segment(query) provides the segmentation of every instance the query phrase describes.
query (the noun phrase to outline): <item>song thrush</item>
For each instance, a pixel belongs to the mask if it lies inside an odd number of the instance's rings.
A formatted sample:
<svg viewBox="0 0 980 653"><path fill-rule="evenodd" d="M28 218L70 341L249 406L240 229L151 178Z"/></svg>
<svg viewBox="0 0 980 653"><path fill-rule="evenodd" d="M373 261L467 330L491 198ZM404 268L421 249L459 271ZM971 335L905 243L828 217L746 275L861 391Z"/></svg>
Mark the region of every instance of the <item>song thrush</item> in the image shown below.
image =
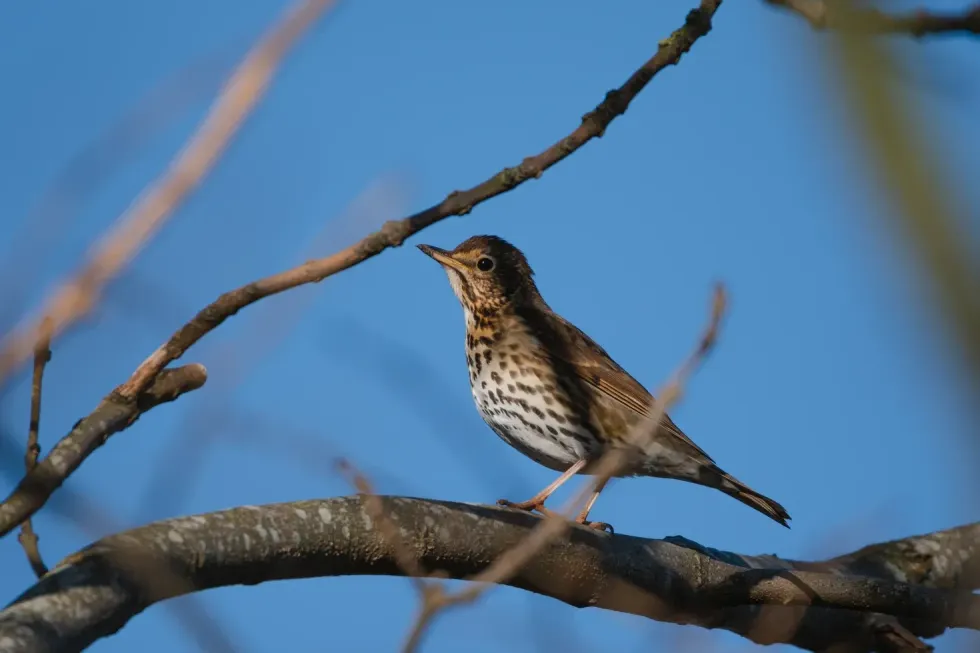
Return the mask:
<svg viewBox="0 0 980 653"><path fill-rule="evenodd" d="M543 504L554 491L575 474L589 474L593 463L610 447L625 444L634 427L650 414L652 396L593 340L550 308L536 287L532 271L522 251L497 236L472 236L450 252L427 244L417 247L442 265L466 316L466 356L473 399L483 419L504 441L542 465L563 473L552 483L526 502L514 503L502 499L498 503L526 510L548 511ZM628 465L618 476L647 476L678 479L718 489L787 527L790 516L780 504L756 492L724 471L665 414L655 434L644 439L642 449L628 447ZM603 487L597 487L576 521L583 524Z"/></svg>

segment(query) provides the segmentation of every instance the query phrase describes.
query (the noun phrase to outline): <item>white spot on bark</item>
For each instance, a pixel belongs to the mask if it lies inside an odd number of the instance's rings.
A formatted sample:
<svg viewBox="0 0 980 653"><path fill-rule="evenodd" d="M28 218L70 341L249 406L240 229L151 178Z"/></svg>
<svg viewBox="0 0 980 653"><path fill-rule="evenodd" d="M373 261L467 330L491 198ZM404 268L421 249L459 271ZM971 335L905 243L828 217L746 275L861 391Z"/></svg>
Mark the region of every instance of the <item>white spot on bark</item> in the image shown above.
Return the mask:
<svg viewBox="0 0 980 653"><path fill-rule="evenodd" d="M332 520L332 513L325 507L320 507L318 510L318 514L321 520L325 524L329 524Z"/></svg>
<svg viewBox="0 0 980 653"><path fill-rule="evenodd" d="M929 554L939 552L941 548L939 543L932 539L927 538L923 538L916 541L914 547L917 552L921 554Z"/></svg>
<svg viewBox="0 0 980 653"><path fill-rule="evenodd" d="M294 511L297 516L301 519L306 520L307 518L307 514L305 510L299 508L295 508Z"/></svg>
<svg viewBox="0 0 980 653"><path fill-rule="evenodd" d="M180 533L175 530L170 530L168 533L168 538L170 541L178 544L183 543L184 540Z"/></svg>
<svg viewBox="0 0 980 653"><path fill-rule="evenodd" d="M888 568L892 575L894 579L900 582L908 582L907 576L903 570L899 567L887 561L883 564Z"/></svg>

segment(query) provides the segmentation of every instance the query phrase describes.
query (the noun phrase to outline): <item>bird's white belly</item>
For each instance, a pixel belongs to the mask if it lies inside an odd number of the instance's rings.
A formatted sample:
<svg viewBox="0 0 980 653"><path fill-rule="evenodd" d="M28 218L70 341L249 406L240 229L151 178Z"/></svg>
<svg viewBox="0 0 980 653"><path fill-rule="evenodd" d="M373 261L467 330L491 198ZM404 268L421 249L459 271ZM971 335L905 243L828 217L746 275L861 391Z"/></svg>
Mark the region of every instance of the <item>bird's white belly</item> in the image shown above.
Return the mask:
<svg viewBox="0 0 980 653"><path fill-rule="evenodd" d="M471 389L476 406L484 421L506 442L540 464L555 470L563 471L589 453L582 441L560 430L568 431L570 424L561 425L550 416L558 406L553 403L549 405L543 398L539 379L530 375L511 378L510 371L501 370L494 362L484 365L480 373L471 379ZM518 383L535 389L535 393L519 392Z"/></svg>

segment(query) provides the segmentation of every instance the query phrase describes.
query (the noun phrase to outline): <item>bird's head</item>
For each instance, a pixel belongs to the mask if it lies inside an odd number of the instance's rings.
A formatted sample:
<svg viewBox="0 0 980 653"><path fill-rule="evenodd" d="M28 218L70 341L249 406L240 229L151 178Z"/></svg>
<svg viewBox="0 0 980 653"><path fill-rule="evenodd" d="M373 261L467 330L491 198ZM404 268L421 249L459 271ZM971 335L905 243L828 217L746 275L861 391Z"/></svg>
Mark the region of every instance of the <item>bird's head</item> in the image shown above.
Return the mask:
<svg viewBox="0 0 980 653"><path fill-rule="evenodd" d="M453 290L465 310L471 315L489 315L512 303L534 296L536 292L532 271L523 252L498 236L472 236L450 251L423 244L418 245L419 249L442 265L446 272Z"/></svg>

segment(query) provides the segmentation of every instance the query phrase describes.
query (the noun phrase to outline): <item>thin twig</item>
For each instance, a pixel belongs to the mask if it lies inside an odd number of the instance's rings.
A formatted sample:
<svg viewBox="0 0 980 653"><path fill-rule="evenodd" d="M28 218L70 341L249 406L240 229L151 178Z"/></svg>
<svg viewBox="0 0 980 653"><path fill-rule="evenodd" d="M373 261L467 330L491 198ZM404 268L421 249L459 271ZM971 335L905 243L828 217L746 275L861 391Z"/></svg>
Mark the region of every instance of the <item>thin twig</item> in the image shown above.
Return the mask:
<svg viewBox="0 0 980 653"><path fill-rule="evenodd" d="M959 13L951 14L939 14L923 10L919 10L906 14L892 15L876 9L852 9L853 16L849 18L844 16L824 0L764 0L770 5L782 7L803 17L816 30L837 30L846 28L869 34L903 34L919 37L931 35L962 33L980 35L980 5L976 5Z"/></svg>
<svg viewBox="0 0 980 653"><path fill-rule="evenodd" d="M104 285L124 267L140 249L163 225L176 208L207 174L264 93L281 59L298 38L335 0L301 0L259 43L246 57L229 80L202 124L161 177L143 192L117 221L115 226L90 252L87 263L46 300L39 314L51 320L52 339L90 311L97 301ZM29 358L43 318L37 317L26 320L0 343L0 385L17 368ZM137 391L126 395L130 399L138 395Z"/></svg>
<svg viewBox="0 0 980 653"><path fill-rule="evenodd" d="M30 474L36 466L40 451L38 442L41 408L42 385L44 370L51 357L50 344L51 337L49 320L45 319L42 323L38 341L34 349L34 357L30 417L28 439L25 457L26 475ZM43 560L38 545L38 537L34 531L30 518L23 522L18 539L36 576L40 579L49 571Z"/></svg>
<svg viewBox="0 0 980 653"><path fill-rule="evenodd" d="M711 20L723 0L701 0L700 7L689 12L685 24L660 43L656 54L631 75L621 87L607 93L605 98L595 109L584 116L576 129L541 153L527 158L518 166L506 168L473 188L451 193L441 202L406 218L387 222L381 229L355 244L332 255L254 282L225 294L201 311L144 361L127 381L115 390L122 396L132 397L149 384L164 367L181 356L195 343L241 309L263 298L304 284L315 283L354 266L392 247L400 246L406 239L429 226L449 217L466 214L476 205L513 189L531 179L536 178L593 139L601 136L612 121L627 110L630 103L660 71L678 62L694 43L711 29Z"/></svg>
<svg viewBox="0 0 980 653"><path fill-rule="evenodd" d="M534 557L571 527L572 523L567 517L575 514L598 485L619 473L627 461L626 447L609 450L599 458L592 473L596 481L584 486L558 513L545 516L541 524L535 527L525 539L496 559L483 571L467 579L473 583L455 593L442 592L428 592L403 648L403 653L416 653L424 634L434 618L442 611L450 607L474 602L488 589L494 585L504 583L515 575ZM716 344L720 325L727 307L726 293L722 285L717 283L713 294L711 312L707 327L695 349L681 365L660 393L661 399L652 401L649 419L643 421L628 435L625 445L642 447L645 440L653 437L667 409L680 398L684 386Z"/></svg>

